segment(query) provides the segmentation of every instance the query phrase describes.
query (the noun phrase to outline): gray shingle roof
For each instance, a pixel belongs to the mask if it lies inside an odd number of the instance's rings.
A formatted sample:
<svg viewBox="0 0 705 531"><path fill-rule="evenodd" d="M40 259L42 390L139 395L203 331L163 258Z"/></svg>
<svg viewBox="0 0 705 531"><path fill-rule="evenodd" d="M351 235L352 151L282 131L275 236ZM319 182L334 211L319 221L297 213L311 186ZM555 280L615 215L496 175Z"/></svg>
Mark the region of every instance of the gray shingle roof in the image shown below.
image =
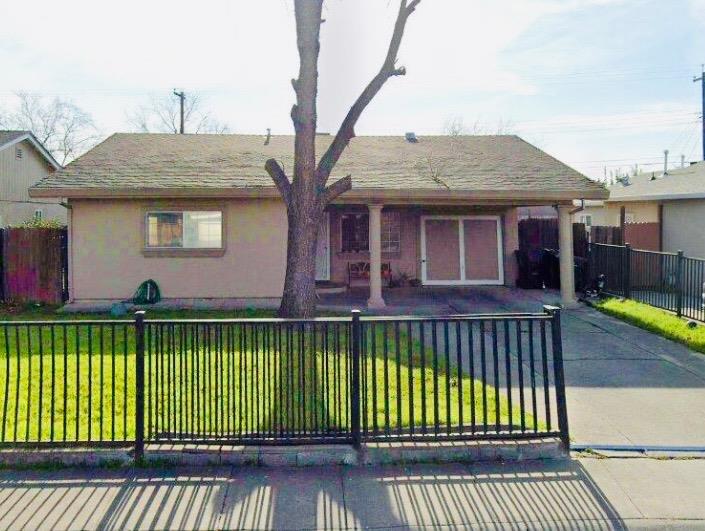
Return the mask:
<svg viewBox="0 0 705 531"><path fill-rule="evenodd" d="M515 136L420 136L417 143L409 143L403 137L383 136L363 136L353 139L334 171L332 178L353 175L353 190L376 189L407 191L503 191L520 193L526 191L563 192L571 198L603 198L607 194L602 186ZM264 169L265 160L272 157L280 161L289 174L293 166L293 136L273 136L268 146L264 144L264 136L237 135L115 134L63 169L43 179L32 189L40 193L52 191L70 196L69 191L97 189L121 190L273 188L273 183ZM318 135L317 152L321 155L332 140L332 136Z"/></svg>
<svg viewBox="0 0 705 531"><path fill-rule="evenodd" d="M705 198L705 162L700 162L687 167L670 170L665 176L660 172L649 172L630 177L630 184L626 186L619 184L610 187L610 202L681 199L692 198Z"/></svg>
<svg viewBox="0 0 705 531"><path fill-rule="evenodd" d="M11 142L16 139L25 135L28 134L28 131L8 130L0 130L0 146L2 146L9 142Z"/></svg>

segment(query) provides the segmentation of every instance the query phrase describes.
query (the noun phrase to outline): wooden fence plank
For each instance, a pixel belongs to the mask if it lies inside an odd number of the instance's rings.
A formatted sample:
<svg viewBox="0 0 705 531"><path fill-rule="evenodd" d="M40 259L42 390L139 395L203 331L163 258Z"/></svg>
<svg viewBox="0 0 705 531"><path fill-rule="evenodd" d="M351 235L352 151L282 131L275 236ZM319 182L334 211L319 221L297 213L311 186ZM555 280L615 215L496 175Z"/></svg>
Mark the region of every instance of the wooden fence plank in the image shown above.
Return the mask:
<svg viewBox="0 0 705 531"><path fill-rule="evenodd" d="M66 229L34 228L10 228L3 231L2 246L2 279L4 300L23 303L32 302L39 302L47 304L61 304L64 300L66 276L65 257L62 251L62 241Z"/></svg>

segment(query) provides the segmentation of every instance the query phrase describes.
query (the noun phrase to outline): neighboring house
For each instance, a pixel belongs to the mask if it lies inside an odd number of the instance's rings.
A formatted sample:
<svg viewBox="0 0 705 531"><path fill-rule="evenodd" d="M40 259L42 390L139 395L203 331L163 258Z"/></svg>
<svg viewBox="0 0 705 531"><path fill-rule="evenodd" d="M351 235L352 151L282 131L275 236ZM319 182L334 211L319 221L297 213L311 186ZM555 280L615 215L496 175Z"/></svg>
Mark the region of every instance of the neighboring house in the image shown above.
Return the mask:
<svg viewBox="0 0 705 531"><path fill-rule="evenodd" d="M605 217L604 201L600 200L586 200L582 201L576 201L576 211L573 217L574 222L584 224L588 230L593 226L607 225Z"/></svg>
<svg viewBox="0 0 705 531"><path fill-rule="evenodd" d="M666 252L676 252L682 249L686 255L705 258L705 232L702 227L705 216L705 162L699 162L683 168L671 169L666 175L661 172L649 172L630 177L628 181L610 187L610 198L605 202L604 211L607 225L620 226L622 217L626 223L661 223L661 232L662 250Z"/></svg>
<svg viewBox="0 0 705 531"><path fill-rule="evenodd" d="M286 209L264 167L266 159L276 157L290 173L293 167L293 136L273 136L266 144L264 137L240 135L115 134L63 169L45 178L29 191L34 198L66 198L69 204L70 264L71 301L124 301L144 279L156 279L166 299L237 299L246 305L276 305L281 295L285 270L287 235ZM317 279L347 284L351 265L368 261L372 272L391 268L392 276L416 279L424 286L508 285L516 281L515 251L518 247L517 210L519 206L559 205L562 236L571 239L570 216L574 198L606 199L606 189L515 136L419 137L411 142L402 137L355 137L342 157L331 179L352 174L354 187L328 208L320 233L317 258ZM382 295L376 281L371 288L370 306L383 305ZM566 273L564 299L573 300L572 275ZM332 137L319 134L317 152L324 152ZM572 244L562 267L572 273Z"/></svg>
<svg viewBox="0 0 705 531"><path fill-rule="evenodd" d="M62 168L54 158L34 136L30 131L0 131L0 227L20 224L33 218L57 219L65 223L67 218L65 208L59 204L60 199L47 198L43 199L31 199L28 193L28 188L50 173Z"/></svg>

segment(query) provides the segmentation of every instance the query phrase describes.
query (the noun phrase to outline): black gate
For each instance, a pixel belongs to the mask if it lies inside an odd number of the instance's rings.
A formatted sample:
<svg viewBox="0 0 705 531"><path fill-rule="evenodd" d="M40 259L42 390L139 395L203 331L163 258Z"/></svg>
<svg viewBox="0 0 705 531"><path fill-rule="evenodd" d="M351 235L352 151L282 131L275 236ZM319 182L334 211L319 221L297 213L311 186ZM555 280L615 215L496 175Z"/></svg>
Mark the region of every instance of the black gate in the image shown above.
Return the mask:
<svg viewBox="0 0 705 531"><path fill-rule="evenodd" d="M272 443L283 444L352 442L350 407L351 319L328 319L324 321L243 320L225 321L150 321L145 323L145 440L202 442L226 440L242 443Z"/></svg>

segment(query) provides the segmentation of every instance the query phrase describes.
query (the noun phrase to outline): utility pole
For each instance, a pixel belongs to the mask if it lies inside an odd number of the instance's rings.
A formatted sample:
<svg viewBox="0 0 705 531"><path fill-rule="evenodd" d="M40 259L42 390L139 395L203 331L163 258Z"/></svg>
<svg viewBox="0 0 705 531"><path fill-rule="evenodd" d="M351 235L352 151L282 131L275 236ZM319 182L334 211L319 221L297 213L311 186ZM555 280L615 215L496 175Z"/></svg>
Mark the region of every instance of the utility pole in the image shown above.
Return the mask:
<svg viewBox="0 0 705 531"><path fill-rule="evenodd" d="M172 93L180 99L180 134L185 134L184 119L185 94L183 91L179 92L178 93L175 88Z"/></svg>
<svg viewBox="0 0 705 531"><path fill-rule="evenodd" d="M705 65L703 65L701 75L700 77L694 77L693 82L701 82L702 88L702 110L703 114L701 118L702 118L702 130L703 156L703 160L705 160Z"/></svg>

